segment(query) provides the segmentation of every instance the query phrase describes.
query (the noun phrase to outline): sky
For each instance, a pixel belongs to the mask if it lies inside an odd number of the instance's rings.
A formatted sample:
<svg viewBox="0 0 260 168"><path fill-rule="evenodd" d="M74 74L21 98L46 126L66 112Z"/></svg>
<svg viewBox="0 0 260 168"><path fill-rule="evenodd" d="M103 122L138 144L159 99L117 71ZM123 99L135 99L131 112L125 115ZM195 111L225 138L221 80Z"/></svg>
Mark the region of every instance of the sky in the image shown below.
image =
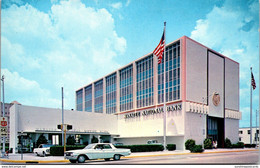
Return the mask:
<svg viewBox="0 0 260 168"><path fill-rule="evenodd" d="M153 51L161 37L163 28L163 22L167 21L166 32L166 44L185 35L222 54L240 63L240 110L242 114L242 120L240 120L240 127L248 127L250 118L250 86L251 82L250 67L252 67L257 86L253 93L253 127L255 123L255 113L259 106L259 35L258 31L259 23L259 5L257 0L182 0L92 0L11 0L2 0L1 11L1 75L5 75L5 102L9 103L15 100L25 105L55 108L61 108L61 87L64 87L64 104L66 109L75 109L75 91L80 88L137 59Z"/></svg>

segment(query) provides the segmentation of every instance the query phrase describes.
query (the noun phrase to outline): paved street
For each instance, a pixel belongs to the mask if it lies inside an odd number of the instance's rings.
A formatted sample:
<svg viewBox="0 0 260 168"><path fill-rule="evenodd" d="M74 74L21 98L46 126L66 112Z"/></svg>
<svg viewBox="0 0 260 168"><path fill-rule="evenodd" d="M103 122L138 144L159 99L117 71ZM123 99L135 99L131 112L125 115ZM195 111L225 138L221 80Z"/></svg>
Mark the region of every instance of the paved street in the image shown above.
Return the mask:
<svg viewBox="0 0 260 168"><path fill-rule="evenodd" d="M201 154L196 154L165 156L141 157L137 158L123 158L119 161L112 161L114 160L109 161L99 160L87 161L83 164L257 164L258 162L259 156L259 152L257 151L250 151L249 152L245 152L223 153ZM68 163L66 164L70 164L72 163Z"/></svg>
<svg viewBox="0 0 260 168"><path fill-rule="evenodd" d="M103 159L97 160L86 161L83 165L95 164L102 165L102 164L109 165L109 164L116 165L126 165L135 164L139 165L146 164L257 164L259 159L259 150L248 151L250 150L225 150L219 149L217 150L209 150L203 153L193 154L195 153L188 153L184 151L180 151L168 152L170 151L162 152L156 152L152 153L147 152L141 153L134 153L127 157L123 157L118 161L104 161ZM57 164L74 165L65 160L64 162L63 157L55 157L51 156L45 157L35 157L34 154L25 154L24 159L30 159L34 158L39 160L37 161L47 161L39 164L47 164L52 165ZM34 163L0 162L0 163L4 165L17 164L21 165L28 164L36 164ZM13 156L12 157L20 160L19 155ZM77 165L82 165L81 163Z"/></svg>

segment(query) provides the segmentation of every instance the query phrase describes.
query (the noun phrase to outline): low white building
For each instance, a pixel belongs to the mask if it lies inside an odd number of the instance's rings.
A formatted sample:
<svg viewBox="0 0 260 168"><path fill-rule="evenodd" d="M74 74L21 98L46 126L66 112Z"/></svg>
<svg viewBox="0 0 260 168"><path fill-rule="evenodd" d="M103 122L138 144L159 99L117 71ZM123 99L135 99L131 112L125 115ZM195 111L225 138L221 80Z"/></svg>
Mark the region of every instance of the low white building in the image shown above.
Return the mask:
<svg viewBox="0 0 260 168"><path fill-rule="evenodd" d="M245 127L243 128L239 128L239 141L244 142L244 144L250 144L250 136L251 134L250 127ZM256 128L257 127L252 127L252 144L259 144L259 129L258 127Z"/></svg>

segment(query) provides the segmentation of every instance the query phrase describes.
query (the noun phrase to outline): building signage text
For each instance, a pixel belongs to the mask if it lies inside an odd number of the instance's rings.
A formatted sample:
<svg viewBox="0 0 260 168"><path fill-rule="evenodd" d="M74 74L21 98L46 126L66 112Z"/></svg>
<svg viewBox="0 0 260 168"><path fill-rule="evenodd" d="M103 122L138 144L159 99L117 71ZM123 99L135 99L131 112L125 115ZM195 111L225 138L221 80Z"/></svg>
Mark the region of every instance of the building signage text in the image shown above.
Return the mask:
<svg viewBox="0 0 260 168"><path fill-rule="evenodd" d="M141 112L141 111L133 113L127 114L126 114L124 118L126 119L139 117L141 116L145 116L157 114L162 113L164 112L163 107L160 107L160 108L145 110ZM180 110L182 109L182 105L180 104L176 105L170 106L167 107L167 112Z"/></svg>

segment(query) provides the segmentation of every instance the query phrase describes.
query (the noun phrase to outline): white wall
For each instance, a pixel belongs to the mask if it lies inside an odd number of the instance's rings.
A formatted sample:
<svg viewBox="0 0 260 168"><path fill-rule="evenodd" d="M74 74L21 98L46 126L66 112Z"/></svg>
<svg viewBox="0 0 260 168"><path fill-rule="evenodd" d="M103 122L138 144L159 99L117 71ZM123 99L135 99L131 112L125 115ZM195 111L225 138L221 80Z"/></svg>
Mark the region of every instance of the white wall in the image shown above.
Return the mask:
<svg viewBox="0 0 260 168"><path fill-rule="evenodd" d="M160 114L154 114L146 116L143 116L125 119L125 114L122 114L118 116L118 132L121 138L122 137L134 137L155 136L163 136L163 113L158 113ZM166 134L169 135L184 135L184 116L182 110L177 110L179 111L175 111L167 112L167 120L166 125L167 129ZM147 109L145 110L156 109L154 108L149 108L151 109ZM141 114L144 110L141 110Z"/></svg>
<svg viewBox="0 0 260 168"><path fill-rule="evenodd" d="M186 141L188 139L194 139L198 145L202 145L203 142L206 137L206 116L205 114L201 114L188 112L186 114L185 121L186 125L185 126L185 136L184 140Z"/></svg>
<svg viewBox="0 0 260 168"><path fill-rule="evenodd" d="M186 76L186 88L187 100L189 101L198 102L202 103L203 102L203 98L206 98L207 94L207 48L204 47L200 45L189 39L187 39L186 42L187 49L186 54L186 63L187 63L186 67L187 71Z"/></svg>
<svg viewBox="0 0 260 168"><path fill-rule="evenodd" d="M235 119L225 119L225 138L229 138L230 139L232 143L237 143L239 140L239 132L238 134L239 128L239 120Z"/></svg>
<svg viewBox="0 0 260 168"><path fill-rule="evenodd" d="M209 99L208 97L209 103L209 116L224 118L224 93L224 58L222 58L211 52L209 52L209 73L209 81L208 85L209 89ZM214 105L212 100L212 96L214 92L217 92L220 96L220 104L217 106Z"/></svg>
<svg viewBox="0 0 260 168"><path fill-rule="evenodd" d="M228 59L226 59L225 62L225 96L226 94L225 101L225 108L239 111L239 64L236 63Z"/></svg>

